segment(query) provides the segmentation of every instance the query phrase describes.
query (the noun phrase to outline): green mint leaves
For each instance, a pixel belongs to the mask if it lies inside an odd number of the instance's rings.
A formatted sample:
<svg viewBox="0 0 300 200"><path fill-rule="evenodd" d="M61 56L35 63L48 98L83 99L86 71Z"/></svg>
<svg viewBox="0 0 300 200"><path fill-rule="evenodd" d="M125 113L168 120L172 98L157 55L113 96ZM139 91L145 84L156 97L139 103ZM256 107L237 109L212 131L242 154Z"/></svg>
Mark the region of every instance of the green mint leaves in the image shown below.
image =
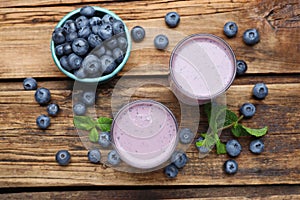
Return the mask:
<svg viewBox="0 0 300 200"><path fill-rule="evenodd" d="M209 133L200 135L205 139L196 143L197 148L202 146L207 148L211 148L216 145L217 154L225 154L226 152L225 144L220 141L218 133L223 130L230 128L232 133L235 137L248 136L253 135L251 136L260 137L266 134L268 130L267 126L263 128L259 129L254 129L244 126L239 122L243 119L243 115L239 117L232 111L225 107L227 106L214 104L214 106L210 103L204 105L204 111L207 115L209 127Z"/></svg>
<svg viewBox="0 0 300 200"><path fill-rule="evenodd" d="M90 117L86 116L74 116L74 118L73 122L76 128L82 130L89 131L89 139L90 141L95 143L98 142L99 138L98 128L100 131L107 132L111 130L112 119L111 118L103 117L99 117L99 118L95 120Z"/></svg>

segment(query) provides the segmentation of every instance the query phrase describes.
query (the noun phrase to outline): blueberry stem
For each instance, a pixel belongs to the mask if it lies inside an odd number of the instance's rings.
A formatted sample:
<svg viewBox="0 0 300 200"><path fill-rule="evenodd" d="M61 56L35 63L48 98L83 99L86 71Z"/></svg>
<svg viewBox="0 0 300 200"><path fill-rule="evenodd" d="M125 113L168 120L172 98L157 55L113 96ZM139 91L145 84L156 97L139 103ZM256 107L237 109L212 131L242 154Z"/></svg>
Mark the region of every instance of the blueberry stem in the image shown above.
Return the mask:
<svg viewBox="0 0 300 200"><path fill-rule="evenodd" d="M230 128L235 125L244 118L244 115L241 115L236 122L234 122L228 125L218 129L218 131L220 131Z"/></svg>

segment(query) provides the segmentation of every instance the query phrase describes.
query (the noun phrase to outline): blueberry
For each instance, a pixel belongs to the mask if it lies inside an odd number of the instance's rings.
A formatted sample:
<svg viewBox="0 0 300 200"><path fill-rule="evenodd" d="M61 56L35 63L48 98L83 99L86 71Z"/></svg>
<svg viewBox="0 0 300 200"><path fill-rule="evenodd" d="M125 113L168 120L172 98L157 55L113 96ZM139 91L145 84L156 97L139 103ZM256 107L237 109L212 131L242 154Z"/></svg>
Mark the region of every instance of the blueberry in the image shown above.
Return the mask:
<svg viewBox="0 0 300 200"><path fill-rule="evenodd" d="M124 57L124 52L119 48L115 48L112 53L113 57L114 58L116 63L119 64L123 61Z"/></svg>
<svg viewBox="0 0 300 200"><path fill-rule="evenodd" d="M94 34L98 34L99 30L101 26L99 25L93 25L95 26L91 26L92 33Z"/></svg>
<svg viewBox="0 0 300 200"><path fill-rule="evenodd" d="M66 150L61 150L57 152L56 155L56 160L59 165L64 165L62 166L68 165L71 159L71 154Z"/></svg>
<svg viewBox="0 0 300 200"><path fill-rule="evenodd" d="M245 103L241 106L240 111L240 112L243 116L244 115L245 118L250 118L255 114L256 110L255 106L251 103Z"/></svg>
<svg viewBox="0 0 300 200"><path fill-rule="evenodd" d="M105 54L106 50L104 46L105 45L100 45L96 47L91 51L91 55L92 54L98 57L99 58L103 55Z"/></svg>
<svg viewBox="0 0 300 200"><path fill-rule="evenodd" d="M114 17L113 17L109 14L105 14L102 18L103 23L113 24L114 20L115 21Z"/></svg>
<svg viewBox="0 0 300 200"><path fill-rule="evenodd" d="M76 32L77 30L75 22L72 20L68 20L64 23L63 27L65 35L69 35L68 34Z"/></svg>
<svg viewBox="0 0 300 200"><path fill-rule="evenodd" d="M95 9L93 7L89 6L85 6L80 9L80 14L87 17L92 17L94 15L95 11Z"/></svg>
<svg viewBox="0 0 300 200"><path fill-rule="evenodd" d="M47 116L45 115L41 115L37 117L36 122L37 126L41 129L47 129L50 125L50 118Z"/></svg>
<svg viewBox="0 0 300 200"><path fill-rule="evenodd" d="M107 48L106 49L105 55L106 54L108 56L112 57L113 55L111 50Z"/></svg>
<svg viewBox="0 0 300 200"><path fill-rule="evenodd" d="M101 154L99 150L97 149L91 149L93 150L89 150L87 156L88 156L88 160L92 163L96 164L100 162L101 158Z"/></svg>
<svg viewBox="0 0 300 200"><path fill-rule="evenodd" d="M192 142L194 138L194 134L192 133L190 129L186 128L182 128L179 132L179 139L182 144L188 144Z"/></svg>
<svg viewBox="0 0 300 200"><path fill-rule="evenodd" d="M180 17L178 13L176 12L170 12L166 14L165 18L165 22L170 28L174 28L174 27L178 26L178 25L180 21Z"/></svg>
<svg viewBox="0 0 300 200"><path fill-rule="evenodd" d="M264 144L262 140L260 139L255 139L257 140L253 140L250 144L250 151L255 154L259 154L263 152L264 148Z"/></svg>
<svg viewBox="0 0 300 200"><path fill-rule="evenodd" d="M66 36L66 41L69 42L73 42L77 37L78 39L78 33L76 32L70 32L72 33L68 33Z"/></svg>
<svg viewBox="0 0 300 200"><path fill-rule="evenodd" d="M124 24L119 20L117 20L113 22L112 26L114 35L116 35L124 32L125 30Z"/></svg>
<svg viewBox="0 0 300 200"><path fill-rule="evenodd" d="M88 91L84 91L86 92L83 92L82 97L82 101L85 105L90 106L95 104L95 92Z"/></svg>
<svg viewBox="0 0 300 200"><path fill-rule="evenodd" d="M169 42L168 38L167 37L167 36L160 34L161 35L157 35L154 40L154 46L159 50L163 50L168 46Z"/></svg>
<svg viewBox="0 0 300 200"><path fill-rule="evenodd" d="M27 90L33 90L37 89L37 83L35 79L30 77L31 78L28 78L24 79L23 84L24 89Z"/></svg>
<svg viewBox="0 0 300 200"><path fill-rule="evenodd" d="M112 72L113 72L117 65L113 58L112 57L107 55L104 55L100 57L100 61L102 70L101 70L104 74L108 74Z"/></svg>
<svg viewBox="0 0 300 200"><path fill-rule="evenodd" d="M227 160L224 164L224 169L227 174L235 174L238 170L238 165L236 161L231 159Z"/></svg>
<svg viewBox="0 0 300 200"><path fill-rule="evenodd" d="M119 164L121 160L119 155L116 150L113 150L108 153L107 162L112 165L115 166Z"/></svg>
<svg viewBox="0 0 300 200"><path fill-rule="evenodd" d="M229 140L226 144L226 150L229 156L230 155L231 157L235 157L238 156L241 152L242 148L240 144L237 140L233 139L231 140Z"/></svg>
<svg viewBox="0 0 300 200"><path fill-rule="evenodd" d="M73 109L73 111L75 114L76 115L82 116L83 115L86 113L86 108L85 104L79 102L79 103L74 104Z"/></svg>
<svg viewBox="0 0 300 200"><path fill-rule="evenodd" d="M91 27L98 25L101 25L102 23L102 21L100 17L93 17L89 19L89 23Z"/></svg>
<svg viewBox="0 0 300 200"><path fill-rule="evenodd" d="M171 164L167 166L164 170L165 175L169 178L175 178L178 174L178 170L175 165Z"/></svg>
<svg viewBox="0 0 300 200"><path fill-rule="evenodd" d="M63 49L64 55L68 55L72 53L73 51L72 52L72 47L70 43L66 43L63 45Z"/></svg>
<svg viewBox="0 0 300 200"><path fill-rule="evenodd" d="M131 32L131 36L134 42L140 42L144 39L145 35L145 31L143 27L139 26L136 26L132 28Z"/></svg>
<svg viewBox="0 0 300 200"><path fill-rule="evenodd" d="M104 40L111 38L113 34L112 25L107 23L104 23L106 24L101 25L98 31L98 35Z"/></svg>
<svg viewBox="0 0 300 200"><path fill-rule="evenodd" d="M253 28L254 29L249 29L244 32L243 36L243 40L245 44L249 45L253 45L259 42L260 38L260 37L259 33L257 29Z"/></svg>
<svg viewBox="0 0 300 200"><path fill-rule="evenodd" d="M268 94L268 87L263 83L257 83L253 88L252 92L255 98L256 97L258 99L264 99Z"/></svg>
<svg viewBox="0 0 300 200"><path fill-rule="evenodd" d="M55 44L61 44L65 42L65 37L63 33L63 30L60 26L59 28L55 28L54 32L52 34L52 39Z"/></svg>
<svg viewBox="0 0 300 200"><path fill-rule="evenodd" d="M49 101L50 103L51 98L51 94L49 90L45 88L38 88L35 93L35 98L36 102L40 104L40 105L44 105L48 103Z"/></svg>
<svg viewBox="0 0 300 200"><path fill-rule="evenodd" d="M90 34L88 38L88 42L90 47L93 48L102 44L102 41L99 35L94 34Z"/></svg>
<svg viewBox="0 0 300 200"><path fill-rule="evenodd" d="M117 42L118 40L118 47L123 50L126 50L128 45L127 40L125 37L121 36L122 37L118 37Z"/></svg>
<svg viewBox="0 0 300 200"><path fill-rule="evenodd" d="M179 151L175 151L177 152L174 152L171 158L171 162L178 168L183 168L186 164L188 160L188 159L185 153Z"/></svg>
<svg viewBox="0 0 300 200"><path fill-rule="evenodd" d="M80 28L78 32L78 37L82 38L87 39L92 32L90 28L87 26Z"/></svg>
<svg viewBox="0 0 300 200"><path fill-rule="evenodd" d="M68 61L69 65L72 70L76 70L80 68L82 63L82 58L77 55L74 53L70 54L68 57Z"/></svg>
<svg viewBox="0 0 300 200"><path fill-rule="evenodd" d="M64 45L57 45L55 48L55 52L56 56L60 57L64 55L63 46Z"/></svg>
<svg viewBox="0 0 300 200"><path fill-rule="evenodd" d="M235 36L236 36L236 35L238 31L238 27L236 23L234 22L227 22L224 26L223 30L225 35L229 38L231 38Z"/></svg>
<svg viewBox="0 0 300 200"><path fill-rule="evenodd" d="M47 107L47 111L50 116L57 116L58 113L60 109L58 105L59 104L51 103L53 104L49 104Z"/></svg>
<svg viewBox="0 0 300 200"><path fill-rule="evenodd" d="M111 142L109 141L111 141L111 137L110 132L101 132L99 136L99 138L98 142L101 146L105 148L109 147Z"/></svg>
<svg viewBox="0 0 300 200"><path fill-rule="evenodd" d="M72 69L69 64L68 61L68 56L64 56L60 58L60 63L63 68L68 71L71 71Z"/></svg>
<svg viewBox="0 0 300 200"><path fill-rule="evenodd" d="M209 152L209 149L203 146L197 147L196 145L196 149L197 148L199 152L204 154ZM196 141L196 142L201 141L205 140L204 139L203 137L199 137Z"/></svg>
<svg viewBox="0 0 300 200"><path fill-rule="evenodd" d="M118 42L116 37L111 37L111 38L105 41L105 45L108 49L112 50L116 48L117 46L118 48Z"/></svg>
<svg viewBox="0 0 300 200"><path fill-rule="evenodd" d="M78 30L81 28L89 25L89 19L84 16L80 16L77 18L76 19L75 21L76 27Z"/></svg>
<svg viewBox="0 0 300 200"><path fill-rule="evenodd" d="M86 56L82 63L82 67L86 75L88 75L88 76L101 73L101 68L100 59L96 56L92 54L91 54L87 56Z"/></svg>
<svg viewBox="0 0 300 200"><path fill-rule="evenodd" d="M80 56L81 56L85 55L88 51L89 49L89 45L87 41L85 39L81 38L79 38L75 39L72 43L72 48L73 52Z"/></svg>
<svg viewBox="0 0 300 200"><path fill-rule="evenodd" d="M84 68L79 68L79 69L74 71L74 75L78 78L82 79L87 77L83 69Z"/></svg>
<svg viewBox="0 0 300 200"><path fill-rule="evenodd" d="M245 73L247 70L247 65L245 61L241 60L237 60L236 64L237 66L237 70L236 71L237 75L241 75L245 74Z"/></svg>

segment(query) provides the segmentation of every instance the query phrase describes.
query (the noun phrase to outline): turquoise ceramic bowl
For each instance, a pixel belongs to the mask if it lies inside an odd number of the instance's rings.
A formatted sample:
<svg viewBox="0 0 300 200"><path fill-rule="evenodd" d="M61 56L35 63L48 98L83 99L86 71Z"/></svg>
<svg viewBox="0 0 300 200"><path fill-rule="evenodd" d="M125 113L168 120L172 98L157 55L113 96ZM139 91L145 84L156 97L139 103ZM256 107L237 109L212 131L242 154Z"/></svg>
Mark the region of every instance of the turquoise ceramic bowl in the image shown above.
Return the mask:
<svg viewBox="0 0 300 200"><path fill-rule="evenodd" d="M55 46L53 41L51 39L51 45L50 43L52 57L56 65L59 69L62 72L67 76L77 81L88 83L96 83L94 82L102 83L106 82L114 77L118 72L122 70L122 69L126 63L130 55L131 47L131 39L130 34L126 25L120 17L114 13L106 9L99 7L93 7L96 11L96 15L101 17L106 14L109 14L115 18L122 21L124 25L125 29L125 32L128 44L127 50L124 59L112 73L100 77L94 78L87 78L81 79L77 77L73 74L64 69L60 64L59 60L56 55L55 52ZM80 15L80 8L69 13L64 17L60 20L56 27L60 27L69 19L74 19Z"/></svg>

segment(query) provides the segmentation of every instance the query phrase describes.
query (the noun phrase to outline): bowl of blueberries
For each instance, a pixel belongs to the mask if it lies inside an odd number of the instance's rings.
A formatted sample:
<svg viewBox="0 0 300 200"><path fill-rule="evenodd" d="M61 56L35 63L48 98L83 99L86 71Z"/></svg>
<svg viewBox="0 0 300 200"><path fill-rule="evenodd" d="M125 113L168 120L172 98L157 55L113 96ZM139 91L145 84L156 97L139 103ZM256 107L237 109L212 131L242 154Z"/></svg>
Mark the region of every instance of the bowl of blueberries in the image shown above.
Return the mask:
<svg viewBox="0 0 300 200"><path fill-rule="evenodd" d="M58 68L67 76L77 81L89 83L103 83L113 78L124 66L129 58L131 47L131 38L127 27L120 17L108 10L100 7L89 6L85 6L69 13L59 21L52 34L51 45L51 51L53 59Z"/></svg>

